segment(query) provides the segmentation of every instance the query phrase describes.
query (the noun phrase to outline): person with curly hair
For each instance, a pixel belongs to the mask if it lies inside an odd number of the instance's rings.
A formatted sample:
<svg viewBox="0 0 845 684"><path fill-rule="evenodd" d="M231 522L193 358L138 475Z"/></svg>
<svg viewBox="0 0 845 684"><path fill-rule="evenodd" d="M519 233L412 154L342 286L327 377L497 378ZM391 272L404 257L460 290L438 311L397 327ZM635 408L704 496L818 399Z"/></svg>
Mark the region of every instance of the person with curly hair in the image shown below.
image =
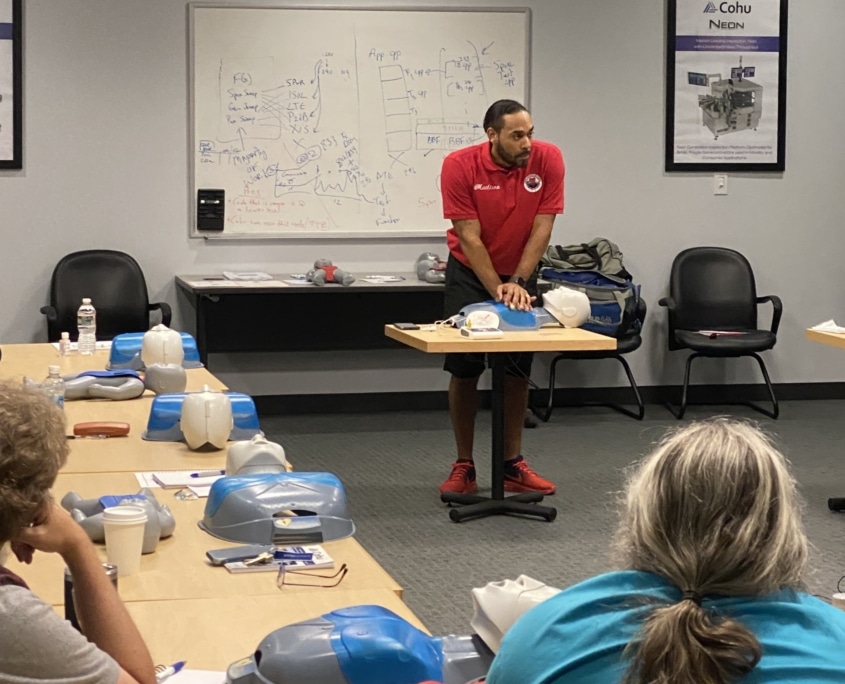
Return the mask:
<svg viewBox="0 0 845 684"><path fill-rule="evenodd" d="M94 547L84 530L59 506L52 501L49 491L67 458L68 450L63 413L39 391L18 386L0 381L0 544L3 548L0 567L0 683L123 684L155 684L154 668L149 652L114 587L106 575ZM48 605L29 590L24 580L2 565L10 549L23 563L31 563L36 552L59 553L74 578L75 609L84 634L77 631Z"/></svg>

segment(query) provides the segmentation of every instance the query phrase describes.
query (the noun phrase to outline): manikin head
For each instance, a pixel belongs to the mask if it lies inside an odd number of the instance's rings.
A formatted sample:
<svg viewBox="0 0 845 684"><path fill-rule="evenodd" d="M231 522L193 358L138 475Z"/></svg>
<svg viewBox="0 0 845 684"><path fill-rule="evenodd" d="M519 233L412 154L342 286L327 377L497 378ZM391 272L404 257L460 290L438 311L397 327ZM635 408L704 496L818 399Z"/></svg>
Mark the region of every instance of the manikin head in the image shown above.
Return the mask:
<svg viewBox="0 0 845 684"><path fill-rule="evenodd" d="M543 293L543 308L565 327L570 328L577 328L587 322L591 314L591 308L589 299L585 293L564 287L559 287Z"/></svg>

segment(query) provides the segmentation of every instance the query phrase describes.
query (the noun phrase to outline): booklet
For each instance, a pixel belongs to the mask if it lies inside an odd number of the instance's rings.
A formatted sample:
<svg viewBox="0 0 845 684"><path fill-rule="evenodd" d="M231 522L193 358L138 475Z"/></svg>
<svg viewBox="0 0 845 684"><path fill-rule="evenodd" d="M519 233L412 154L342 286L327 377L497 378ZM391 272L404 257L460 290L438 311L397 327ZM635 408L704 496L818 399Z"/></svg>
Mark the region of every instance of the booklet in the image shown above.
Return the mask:
<svg viewBox="0 0 845 684"><path fill-rule="evenodd" d="M191 487L199 487L210 486L218 479L224 476L225 472L221 469L212 469L208 470L180 470L156 471L151 474L152 480L161 487L167 489Z"/></svg>
<svg viewBox="0 0 845 684"><path fill-rule="evenodd" d="M243 562L232 562L223 564L230 573L267 572L278 572L279 565L284 565L286 569L295 570L302 570L334 567L334 560L321 545L296 546L278 547L275 555L288 554L311 554L311 560L302 560L278 558L263 564L247 565Z"/></svg>

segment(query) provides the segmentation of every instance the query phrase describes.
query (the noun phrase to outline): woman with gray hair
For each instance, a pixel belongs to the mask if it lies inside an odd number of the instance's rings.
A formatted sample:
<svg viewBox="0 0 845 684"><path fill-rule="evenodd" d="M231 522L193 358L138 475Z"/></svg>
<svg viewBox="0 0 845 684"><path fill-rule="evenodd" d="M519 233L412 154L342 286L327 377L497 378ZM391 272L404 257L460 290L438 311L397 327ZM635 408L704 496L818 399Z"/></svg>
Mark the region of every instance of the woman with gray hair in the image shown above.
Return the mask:
<svg viewBox="0 0 845 684"><path fill-rule="evenodd" d="M625 570L601 575L572 586L527 612L506 634L486 680L488 684L553 684L621 682L625 684L716 684L780 682L826 683L845 682L845 612L802 592L802 576L807 560L807 549L794 482L783 456L757 428L733 420L718 419L690 425L667 435L652 454L633 471L627 485L617 539Z"/></svg>
<svg viewBox="0 0 845 684"><path fill-rule="evenodd" d="M49 491L68 454L63 413L40 392L3 381L0 385L0 546L3 552L0 556L0 683L123 684L155 684L155 673L149 652L113 586L104 572L95 548L85 532L63 509L52 501ZM29 590L24 580L3 566L8 544L21 562L30 563L37 551L60 554L73 576L76 612L85 634L80 634L48 605Z"/></svg>

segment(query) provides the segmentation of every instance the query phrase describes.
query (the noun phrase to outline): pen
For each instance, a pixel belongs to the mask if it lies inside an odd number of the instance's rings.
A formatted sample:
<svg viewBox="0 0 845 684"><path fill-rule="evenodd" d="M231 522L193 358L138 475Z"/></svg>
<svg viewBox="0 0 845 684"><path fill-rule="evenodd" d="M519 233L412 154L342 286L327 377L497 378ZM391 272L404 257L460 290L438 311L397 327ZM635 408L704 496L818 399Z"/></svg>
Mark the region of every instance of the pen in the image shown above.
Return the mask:
<svg viewBox="0 0 845 684"><path fill-rule="evenodd" d="M187 661L179 661L168 667L156 666L156 679L157 683L162 682L173 675L179 672L183 668Z"/></svg>
<svg viewBox="0 0 845 684"><path fill-rule="evenodd" d="M210 477L220 475L225 475L225 470L211 470L207 471L200 471L191 473L189 477L194 478Z"/></svg>
<svg viewBox="0 0 845 684"><path fill-rule="evenodd" d="M290 560L313 561L313 553L305 552L296 552L276 550L273 555L274 560Z"/></svg>

